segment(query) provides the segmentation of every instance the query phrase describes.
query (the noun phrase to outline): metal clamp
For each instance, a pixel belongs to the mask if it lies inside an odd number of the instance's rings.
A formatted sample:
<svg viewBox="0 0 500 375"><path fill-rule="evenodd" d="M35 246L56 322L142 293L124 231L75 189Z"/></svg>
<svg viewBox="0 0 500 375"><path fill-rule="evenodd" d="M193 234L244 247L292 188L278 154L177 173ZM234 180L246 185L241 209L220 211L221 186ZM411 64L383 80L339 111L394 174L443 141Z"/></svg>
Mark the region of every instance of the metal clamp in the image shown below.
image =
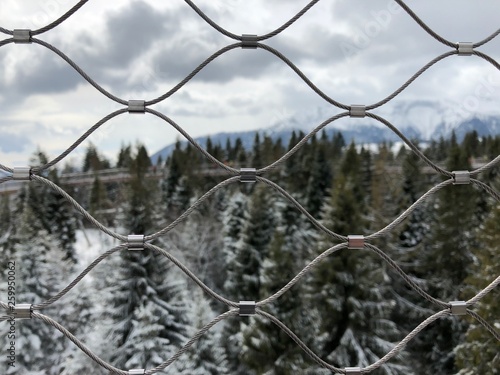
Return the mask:
<svg viewBox="0 0 500 375"><path fill-rule="evenodd" d="M255 301L240 301L239 304L239 315L242 316L251 316L255 314L256 309L256 305Z"/></svg>
<svg viewBox="0 0 500 375"><path fill-rule="evenodd" d="M463 171L452 171L454 181L453 182L454 185L459 185L470 184L470 172L466 170L461 170Z"/></svg>
<svg viewBox="0 0 500 375"><path fill-rule="evenodd" d="M254 168L240 168L240 181L243 182L247 183L252 182L256 182L256 169Z"/></svg>
<svg viewBox="0 0 500 375"><path fill-rule="evenodd" d="M31 30L27 29L17 29L13 30L13 35L14 43L19 44L28 44L32 42L31 39Z"/></svg>
<svg viewBox="0 0 500 375"><path fill-rule="evenodd" d="M12 174L13 180L31 180L31 167L14 167L13 170L13 176Z"/></svg>
<svg viewBox="0 0 500 375"><path fill-rule="evenodd" d="M132 370L128 370L128 374L131 375L144 375L145 373L145 369L130 369Z"/></svg>
<svg viewBox="0 0 500 375"><path fill-rule="evenodd" d="M364 105L351 105L350 108L350 117L358 118L362 118L366 116L366 106Z"/></svg>
<svg viewBox="0 0 500 375"><path fill-rule="evenodd" d="M348 235L348 249L362 249L364 248L365 240L364 236L362 235Z"/></svg>
<svg viewBox="0 0 500 375"><path fill-rule="evenodd" d="M256 49L257 47L258 40L257 39L257 35L249 34L243 34L242 37L242 48L247 49Z"/></svg>
<svg viewBox="0 0 500 375"><path fill-rule="evenodd" d="M127 239L128 243L127 242L128 250L135 251L140 251L144 250L144 243L145 243L144 239L144 235L128 235Z"/></svg>
<svg viewBox="0 0 500 375"><path fill-rule="evenodd" d="M131 113L145 113L145 101L143 100L129 100L128 103L128 112Z"/></svg>
<svg viewBox="0 0 500 375"><path fill-rule="evenodd" d="M450 309L452 314L455 315L466 315L467 313L467 306L465 301L451 301L450 304Z"/></svg>
<svg viewBox="0 0 500 375"><path fill-rule="evenodd" d="M344 369L346 370L345 371L346 375L350 375L348 374L355 375L362 375L361 368L357 367L348 367Z"/></svg>
<svg viewBox="0 0 500 375"><path fill-rule="evenodd" d="M474 48L473 43L471 42L459 42L457 45L458 55L461 56L469 56L473 54Z"/></svg>
<svg viewBox="0 0 500 375"><path fill-rule="evenodd" d="M13 309L14 318L18 320L25 319L31 319L32 317L32 305L30 304L16 304Z"/></svg>

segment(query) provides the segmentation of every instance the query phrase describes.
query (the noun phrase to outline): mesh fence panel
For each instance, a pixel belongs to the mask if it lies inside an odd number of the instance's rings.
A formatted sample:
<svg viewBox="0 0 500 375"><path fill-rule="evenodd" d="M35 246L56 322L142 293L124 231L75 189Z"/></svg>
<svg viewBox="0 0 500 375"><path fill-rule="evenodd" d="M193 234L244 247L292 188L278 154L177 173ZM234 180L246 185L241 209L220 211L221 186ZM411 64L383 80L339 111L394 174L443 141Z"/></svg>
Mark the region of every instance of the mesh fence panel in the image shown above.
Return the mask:
<svg viewBox="0 0 500 375"><path fill-rule="evenodd" d="M259 315L271 321L293 339L303 352L321 366L335 373L347 374L368 373L378 368L395 356L421 331L435 321L448 315L469 315L486 328L496 340L500 341L500 334L493 326L474 311L474 304L500 284L500 276L493 280L489 280L489 285L468 301L442 301L430 295L412 280L389 255L370 242L390 232L429 198L442 189L453 189L455 185L471 184L500 202L500 193L478 179L478 175L500 164L500 155L476 170L447 171L428 158L393 123L371 111L384 105L396 97L424 72L441 61L455 55L469 56L482 59L499 70L500 66L496 60L478 49L493 39L500 33L500 29L481 41L454 43L442 37L428 26L401 0L394 0L415 22L433 38L449 49L436 57L420 69L393 93L377 102L365 105L352 105L338 102L319 89L286 55L264 43L269 39L281 33L310 10L320 0L313 0L282 26L264 35L236 35L218 25L190 0L185 0L186 4L208 24L233 42L213 53L172 89L159 97L148 100L122 99L109 92L82 70L74 61L55 46L39 38L46 32L57 27L71 16L78 17L78 11L89 0L82 0L61 17L48 25L36 30L14 29L10 30L0 27L0 32L8 36L0 42L0 48L12 43L21 44L37 44L51 51L67 63L92 86L110 100L124 106L103 118L91 127L65 151L54 159L43 165L24 167L11 167L0 164L7 177L0 178L0 185L9 181L38 182L59 193L82 215L98 229L122 243L118 246L102 254L65 288L48 300L38 304L19 304L12 312L6 302L0 302L0 306L5 311L0 321L7 321L12 315L17 319L36 319L41 324L48 324L63 334L98 364L113 373L124 375L140 373L150 375L164 370L192 346L206 332L219 322L234 316ZM158 232L131 235L117 233L94 218L74 199L60 187L44 176L44 172L64 159L93 133L111 119L133 113L142 113L157 117L173 127L189 141L198 151L228 174L228 178L218 184L206 193L173 222ZM104 259L117 252L148 249L164 255L211 297L226 305L229 309L199 330L176 354L155 368L139 370L127 370L119 369L104 361L64 327L40 311L61 299ZM151 106L166 100L186 84L197 74L218 57L227 52L239 48L265 50L283 62L320 97L343 112L326 120L309 133L288 152L270 165L260 168L234 168L212 156L178 124L164 114L155 110ZM339 243L324 251L306 266L278 292L260 301L232 301L218 294L207 286L189 269L166 250L150 243L156 239L167 234L217 191L241 182L253 182L265 184L287 199L318 229ZM384 228L374 233L365 235L344 233L334 233L313 216L285 190L275 182L265 177L266 173L281 165L327 125L346 117L359 118L369 117L389 128L430 168L438 175L444 176L446 180L434 186ZM364 249L379 255L415 292L440 310L423 321L380 360L364 368L338 368L324 361L299 338L300 332L294 333L274 316L265 311L266 305L274 302L333 252L351 249Z"/></svg>

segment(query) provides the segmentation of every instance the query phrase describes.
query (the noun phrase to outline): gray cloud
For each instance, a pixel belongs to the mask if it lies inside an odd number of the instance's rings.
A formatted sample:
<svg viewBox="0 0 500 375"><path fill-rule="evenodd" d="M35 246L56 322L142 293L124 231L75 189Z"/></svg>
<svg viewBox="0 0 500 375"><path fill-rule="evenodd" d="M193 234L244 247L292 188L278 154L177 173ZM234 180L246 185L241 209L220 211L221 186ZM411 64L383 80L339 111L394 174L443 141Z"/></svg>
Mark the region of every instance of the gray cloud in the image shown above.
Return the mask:
<svg viewBox="0 0 500 375"><path fill-rule="evenodd" d="M283 33L263 42L275 48L297 65L326 94L346 104L355 103L369 104L384 98L399 87L431 59L449 49L432 38L403 11L394 13L394 0L335 0L321 2ZM234 41L218 33L185 4L147 0L130 0L113 9L105 1L91 5L101 12L95 28L88 28L74 15L67 23L74 22L73 32L65 34L64 27L57 28L39 38L50 41L83 68L86 73L112 93L125 99L137 94L149 99L171 88L214 52ZM219 57L207 66L183 89L159 105L159 109L182 124L213 124L213 132L218 126L233 129L233 123L264 125L291 113L303 113L319 107L327 108L327 113L337 113L337 109L329 105L302 82L293 71L275 56L263 50L243 50L238 48ZM40 123L49 128L54 115L35 106L51 101L44 98L28 104L23 100L34 94L47 94L51 99L62 93L57 100L64 103L65 112L60 121L73 121L72 116L92 100L88 97L73 100L73 96L94 91L71 67L51 52L37 45L19 46L0 47L0 104L3 112L0 124L1 152L7 153L3 147L21 147L24 139L18 138L12 145L4 140L11 135L7 126L12 118L23 118L23 111L33 110L40 114ZM491 34L498 25L498 0L476 2L451 0L429 1L407 0L408 5L432 28L451 41L477 41ZM417 99L462 101L477 87L478 73L494 75L500 83L500 72L478 57L453 57L436 65L420 77L393 102ZM306 4L303 0L256 1L251 3L243 0L197 0L198 6L217 22L236 34L243 32L267 33L287 20ZM89 124L115 105L102 100L97 92L92 109L87 112ZM479 49L499 60L500 41L498 37ZM11 69L2 69L9 61L7 55L15 56L15 78L9 86L4 79ZM491 91L494 98L498 99L498 83ZM94 8L84 7L81 12L92 12ZM58 135L65 140L67 135Z"/></svg>
<svg viewBox="0 0 500 375"><path fill-rule="evenodd" d="M0 138L0 150L4 153L8 153L21 152L25 150L33 148L33 144L28 136L22 135L17 135L2 129L2 135Z"/></svg>
<svg viewBox="0 0 500 375"><path fill-rule="evenodd" d="M35 94L65 92L75 88L83 79L69 65L62 61L57 57L53 56L51 52L43 51L38 56L30 65L30 69L22 69L18 70L15 81L7 89L15 92L20 95L24 93Z"/></svg>
<svg viewBox="0 0 500 375"><path fill-rule="evenodd" d="M91 31L82 32L76 36L75 40L69 40L61 35L54 38L53 44L65 53L93 79L99 84L112 86L115 90L127 86L128 68L137 60L141 60L144 54L160 39L168 35L174 34L182 17L181 11L176 11L165 13L159 12L150 5L143 1L133 1L126 7L110 14L106 21L104 34L97 34ZM40 46L28 46L36 50L36 57L30 63L28 70L25 65L20 64L16 72L16 80L15 85L5 86L8 92L30 94L64 92L75 88L78 84L86 82L78 73L59 57Z"/></svg>

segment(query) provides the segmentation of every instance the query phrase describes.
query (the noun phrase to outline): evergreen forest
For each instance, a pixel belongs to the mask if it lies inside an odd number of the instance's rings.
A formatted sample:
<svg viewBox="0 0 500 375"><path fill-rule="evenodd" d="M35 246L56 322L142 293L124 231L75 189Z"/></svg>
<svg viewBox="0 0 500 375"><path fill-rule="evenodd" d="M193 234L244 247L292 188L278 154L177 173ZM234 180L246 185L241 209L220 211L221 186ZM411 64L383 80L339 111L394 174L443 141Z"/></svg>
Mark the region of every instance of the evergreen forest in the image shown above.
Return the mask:
<svg viewBox="0 0 500 375"><path fill-rule="evenodd" d="M169 157L154 164L143 144L123 145L115 158L106 157L90 143L81 164L52 167L44 176L62 188L99 222L121 234L153 234L170 225L195 204L196 208L153 244L175 257L216 293L232 301L262 301L277 292L323 252L341 243L320 228L345 236L374 234L392 223L409 207L415 207L406 219L368 243L384 252L415 284L435 298L445 302L470 299L500 275L500 202L475 185L448 185L422 198L428 191L449 178L434 171L409 148L387 143L373 147L346 143L340 132L328 137L325 132L316 134L281 164L261 175L274 183L229 183L205 198L205 194L232 175L210 161L191 144L178 141ZM40 312L59 322L102 359L121 369L154 368L174 355L199 329L230 308L206 294L196 283L159 252L120 250L106 257L68 293ZM261 309L277 318L323 360L339 368L369 366L383 357L413 329L441 308L419 295L385 258L366 248L332 251L307 272L290 289ZM96 257L119 245L98 230L56 191L34 180L25 184L16 195L0 195L1 301L6 300L7 261L16 261L17 303L38 303L48 300L72 282ZM302 350L278 325L263 316L232 316L215 325L186 352L160 374L218 375L235 374L255 375L330 374ZM500 345L493 335L470 316L448 316L436 320L409 342L399 354L374 371L374 375L446 374L477 375L500 374ZM52 326L34 319L17 322L17 365L5 374L36 375L108 374ZM500 156L500 137L480 137L473 131L460 140L454 135L420 146L425 156L447 171L472 170ZM245 149L241 140L217 144L207 141L206 151L232 168L269 166L292 149L306 134L294 131L288 144L257 132L251 149ZM500 331L500 295L497 287L472 308L496 330ZM500 192L500 169L498 165L475 177ZM91 183L69 184L71 174L90 176ZM48 157L41 150L33 156L32 165L46 164ZM89 247L99 245L99 253L90 259L81 257ZM6 324L0 325L2 344L6 344ZM124 178L114 181L105 176L114 171Z"/></svg>

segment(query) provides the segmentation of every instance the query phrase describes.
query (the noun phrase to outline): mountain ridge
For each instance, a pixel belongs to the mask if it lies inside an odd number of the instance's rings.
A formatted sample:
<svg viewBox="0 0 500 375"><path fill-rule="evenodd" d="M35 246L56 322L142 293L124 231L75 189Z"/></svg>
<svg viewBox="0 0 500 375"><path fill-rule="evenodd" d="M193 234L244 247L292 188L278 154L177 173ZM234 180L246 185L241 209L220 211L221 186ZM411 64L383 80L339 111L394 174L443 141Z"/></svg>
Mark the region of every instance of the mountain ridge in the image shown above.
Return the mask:
<svg viewBox="0 0 500 375"><path fill-rule="evenodd" d="M407 138L424 143L434 140L438 140L440 137L449 138L454 131L459 141L469 132L476 131L479 137L492 136L500 134L500 114L472 114L465 116L461 112L454 111L453 107L430 101L417 101L406 103L398 103L387 110L377 114L391 123ZM257 134L270 136L273 140L281 139L283 144L287 145L293 131L307 134L327 119L333 117L329 112L331 108L319 107L308 113L293 114L276 121L271 127L239 132L223 132L194 138L205 149L208 139L215 145L225 146L228 139L233 145L237 138L240 138L245 149L251 149L256 132ZM329 138L338 131L342 134L347 143L353 141L360 144L379 144L383 142L401 142L399 136L383 124L371 118L352 118L346 117L328 124L323 128ZM163 161L169 156L175 147L175 143L166 146L152 155L151 160L156 164L160 155ZM184 148L188 141L180 141Z"/></svg>

